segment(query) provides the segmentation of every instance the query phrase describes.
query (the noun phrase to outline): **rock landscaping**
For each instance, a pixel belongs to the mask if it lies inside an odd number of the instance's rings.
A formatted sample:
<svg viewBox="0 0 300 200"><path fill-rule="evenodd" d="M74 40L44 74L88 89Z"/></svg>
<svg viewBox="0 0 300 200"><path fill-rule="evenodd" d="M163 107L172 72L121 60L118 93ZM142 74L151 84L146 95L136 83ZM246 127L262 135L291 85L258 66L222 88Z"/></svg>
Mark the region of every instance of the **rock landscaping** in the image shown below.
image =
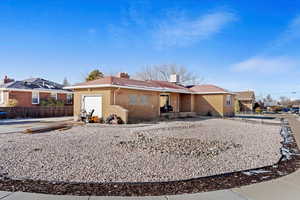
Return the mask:
<svg viewBox="0 0 300 200"><path fill-rule="evenodd" d="M120 125L113 126L92 124L91 125L74 127L69 130L30 135L14 134L0 136L0 190L15 190L59 194L94 195L151 195L174 194L222 189L266 180L286 174L296 169L297 160L292 154L290 159L281 159L282 138L280 134L281 127L267 124L256 124L237 121L218 119L195 119L157 123L159 124ZM292 141L285 148L297 149L297 145Z"/></svg>

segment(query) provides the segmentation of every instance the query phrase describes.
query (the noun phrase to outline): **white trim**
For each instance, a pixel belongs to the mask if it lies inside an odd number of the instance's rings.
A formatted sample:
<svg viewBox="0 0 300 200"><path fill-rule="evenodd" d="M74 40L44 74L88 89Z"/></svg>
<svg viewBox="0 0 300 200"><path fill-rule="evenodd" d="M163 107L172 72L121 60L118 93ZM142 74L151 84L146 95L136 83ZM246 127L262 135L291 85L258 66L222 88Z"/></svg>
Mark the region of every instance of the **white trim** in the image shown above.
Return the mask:
<svg viewBox="0 0 300 200"><path fill-rule="evenodd" d="M0 90L0 104L4 104L4 91Z"/></svg>
<svg viewBox="0 0 300 200"><path fill-rule="evenodd" d="M34 92L34 91L38 92L42 92L49 93L54 92L63 94L72 93L73 95L73 92L62 90L45 89L25 89L9 88L0 88L0 90L9 91L17 91L30 92Z"/></svg>
<svg viewBox="0 0 300 200"><path fill-rule="evenodd" d="M34 105L36 105L40 103L40 95L38 91L34 91L32 92L32 96L31 103ZM32 99L33 101L33 95L34 93L39 95L37 95L38 102L37 103L33 103Z"/></svg>
<svg viewBox="0 0 300 200"><path fill-rule="evenodd" d="M58 93L56 92L52 92L51 91L50 96L52 99L55 94L54 100L55 99L57 102L58 98ZM52 97L52 95L53 95L53 96Z"/></svg>
<svg viewBox="0 0 300 200"><path fill-rule="evenodd" d="M155 87L131 86L124 86L109 84L99 84L97 85L91 85L73 86L68 86L63 88L66 89L78 89L97 88L102 88L106 87L123 88L128 89L143 90L150 91L167 92L181 93L188 94L230 94L234 95L234 93L228 92L197 92L185 91L180 89L162 88Z"/></svg>
<svg viewBox="0 0 300 200"><path fill-rule="evenodd" d="M73 94L69 93L67 93L66 96L66 104L70 105L73 104L74 100L74 98ZM71 95L72 98L71 99L72 102L70 104L68 101L68 97Z"/></svg>

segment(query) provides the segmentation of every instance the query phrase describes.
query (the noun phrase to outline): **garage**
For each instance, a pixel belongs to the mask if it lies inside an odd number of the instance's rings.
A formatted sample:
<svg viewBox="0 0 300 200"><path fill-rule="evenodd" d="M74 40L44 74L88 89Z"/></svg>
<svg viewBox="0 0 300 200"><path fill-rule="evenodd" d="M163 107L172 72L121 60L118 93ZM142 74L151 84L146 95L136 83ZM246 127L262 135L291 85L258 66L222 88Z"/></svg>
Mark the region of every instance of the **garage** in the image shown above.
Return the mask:
<svg viewBox="0 0 300 200"><path fill-rule="evenodd" d="M102 118L102 96L84 96L83 99L83 109L88 113L90 113L93 109L94 111L93 116L99 116L97 117Z"/></svg>

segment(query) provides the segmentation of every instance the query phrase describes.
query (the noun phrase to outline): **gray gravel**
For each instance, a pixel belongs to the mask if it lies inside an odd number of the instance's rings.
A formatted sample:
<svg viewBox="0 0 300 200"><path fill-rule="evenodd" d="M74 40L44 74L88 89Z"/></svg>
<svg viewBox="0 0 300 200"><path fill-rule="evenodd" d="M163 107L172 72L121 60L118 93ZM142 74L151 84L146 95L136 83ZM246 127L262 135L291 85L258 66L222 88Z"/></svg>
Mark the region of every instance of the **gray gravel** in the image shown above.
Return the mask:
<svg viewBox="0 0 300 200"><path fill-rule="evenodd" d="M97 125L78 126L66 131L56 131L30 135L18 134L0 135L0 173L7 173L8 176L16 178L26 178L56 181L93 182L134 182L178 180L248 169L260 167L276 163L280 157L280 127L270 125L218 119L198 119L190 121L181 121L163 122L156 124L122 125L113 126Z"/></svg>

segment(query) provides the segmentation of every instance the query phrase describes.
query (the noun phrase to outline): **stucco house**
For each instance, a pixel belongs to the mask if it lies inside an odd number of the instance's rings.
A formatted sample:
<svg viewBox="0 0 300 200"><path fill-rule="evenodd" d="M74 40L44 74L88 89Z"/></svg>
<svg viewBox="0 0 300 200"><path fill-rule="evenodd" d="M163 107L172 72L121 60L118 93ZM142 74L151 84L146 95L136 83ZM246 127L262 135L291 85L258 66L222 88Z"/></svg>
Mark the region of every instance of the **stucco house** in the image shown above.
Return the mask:
<svg viewBox="0 0 300 200"><path fill-rule="evenodd" d="M254 111L255 99L255 95L254 91L242 91L240 92L236 92L236 102L235 100L236 106L236 111L239 112L252 112Z"/></svg>
<svg viewBox="0 0 300 200"><path fill-rule="evenodd" d="M73 94L71 90L63 89L63 85L47 80L40 78L33 78L27 79L20 81L16 81L5 76L3 80L0 81L0 107L5 107L10 106L8 102L12 99L17 100L17 105L15 106L22 107L32 107L39 106L41 100L45 100L49 98L53 98L57 100L63 101L67 105L73 105Z"/></svg>
<svg viewBox="0 0 300 200"><path fill-rule="evenodd" d="M65 87L67 89L72 89L74 93L74 117L77 121L82 110L90 111L94 109L94 115L105 119L111 114L116 114L122 118L124 122L140 120L150 120L159 118L163 115L169 115L170 116L183 114L184 115L193 115L198 114L203 115L222 116L234 116L233 93L219 87L212 85L195 85L186 87L179 84L177 75L170 77L171 82L165 81L144 81L131 79L126 73L120 73L116 76L108 76L99 79L78 84L73 86Z"/></svg>

